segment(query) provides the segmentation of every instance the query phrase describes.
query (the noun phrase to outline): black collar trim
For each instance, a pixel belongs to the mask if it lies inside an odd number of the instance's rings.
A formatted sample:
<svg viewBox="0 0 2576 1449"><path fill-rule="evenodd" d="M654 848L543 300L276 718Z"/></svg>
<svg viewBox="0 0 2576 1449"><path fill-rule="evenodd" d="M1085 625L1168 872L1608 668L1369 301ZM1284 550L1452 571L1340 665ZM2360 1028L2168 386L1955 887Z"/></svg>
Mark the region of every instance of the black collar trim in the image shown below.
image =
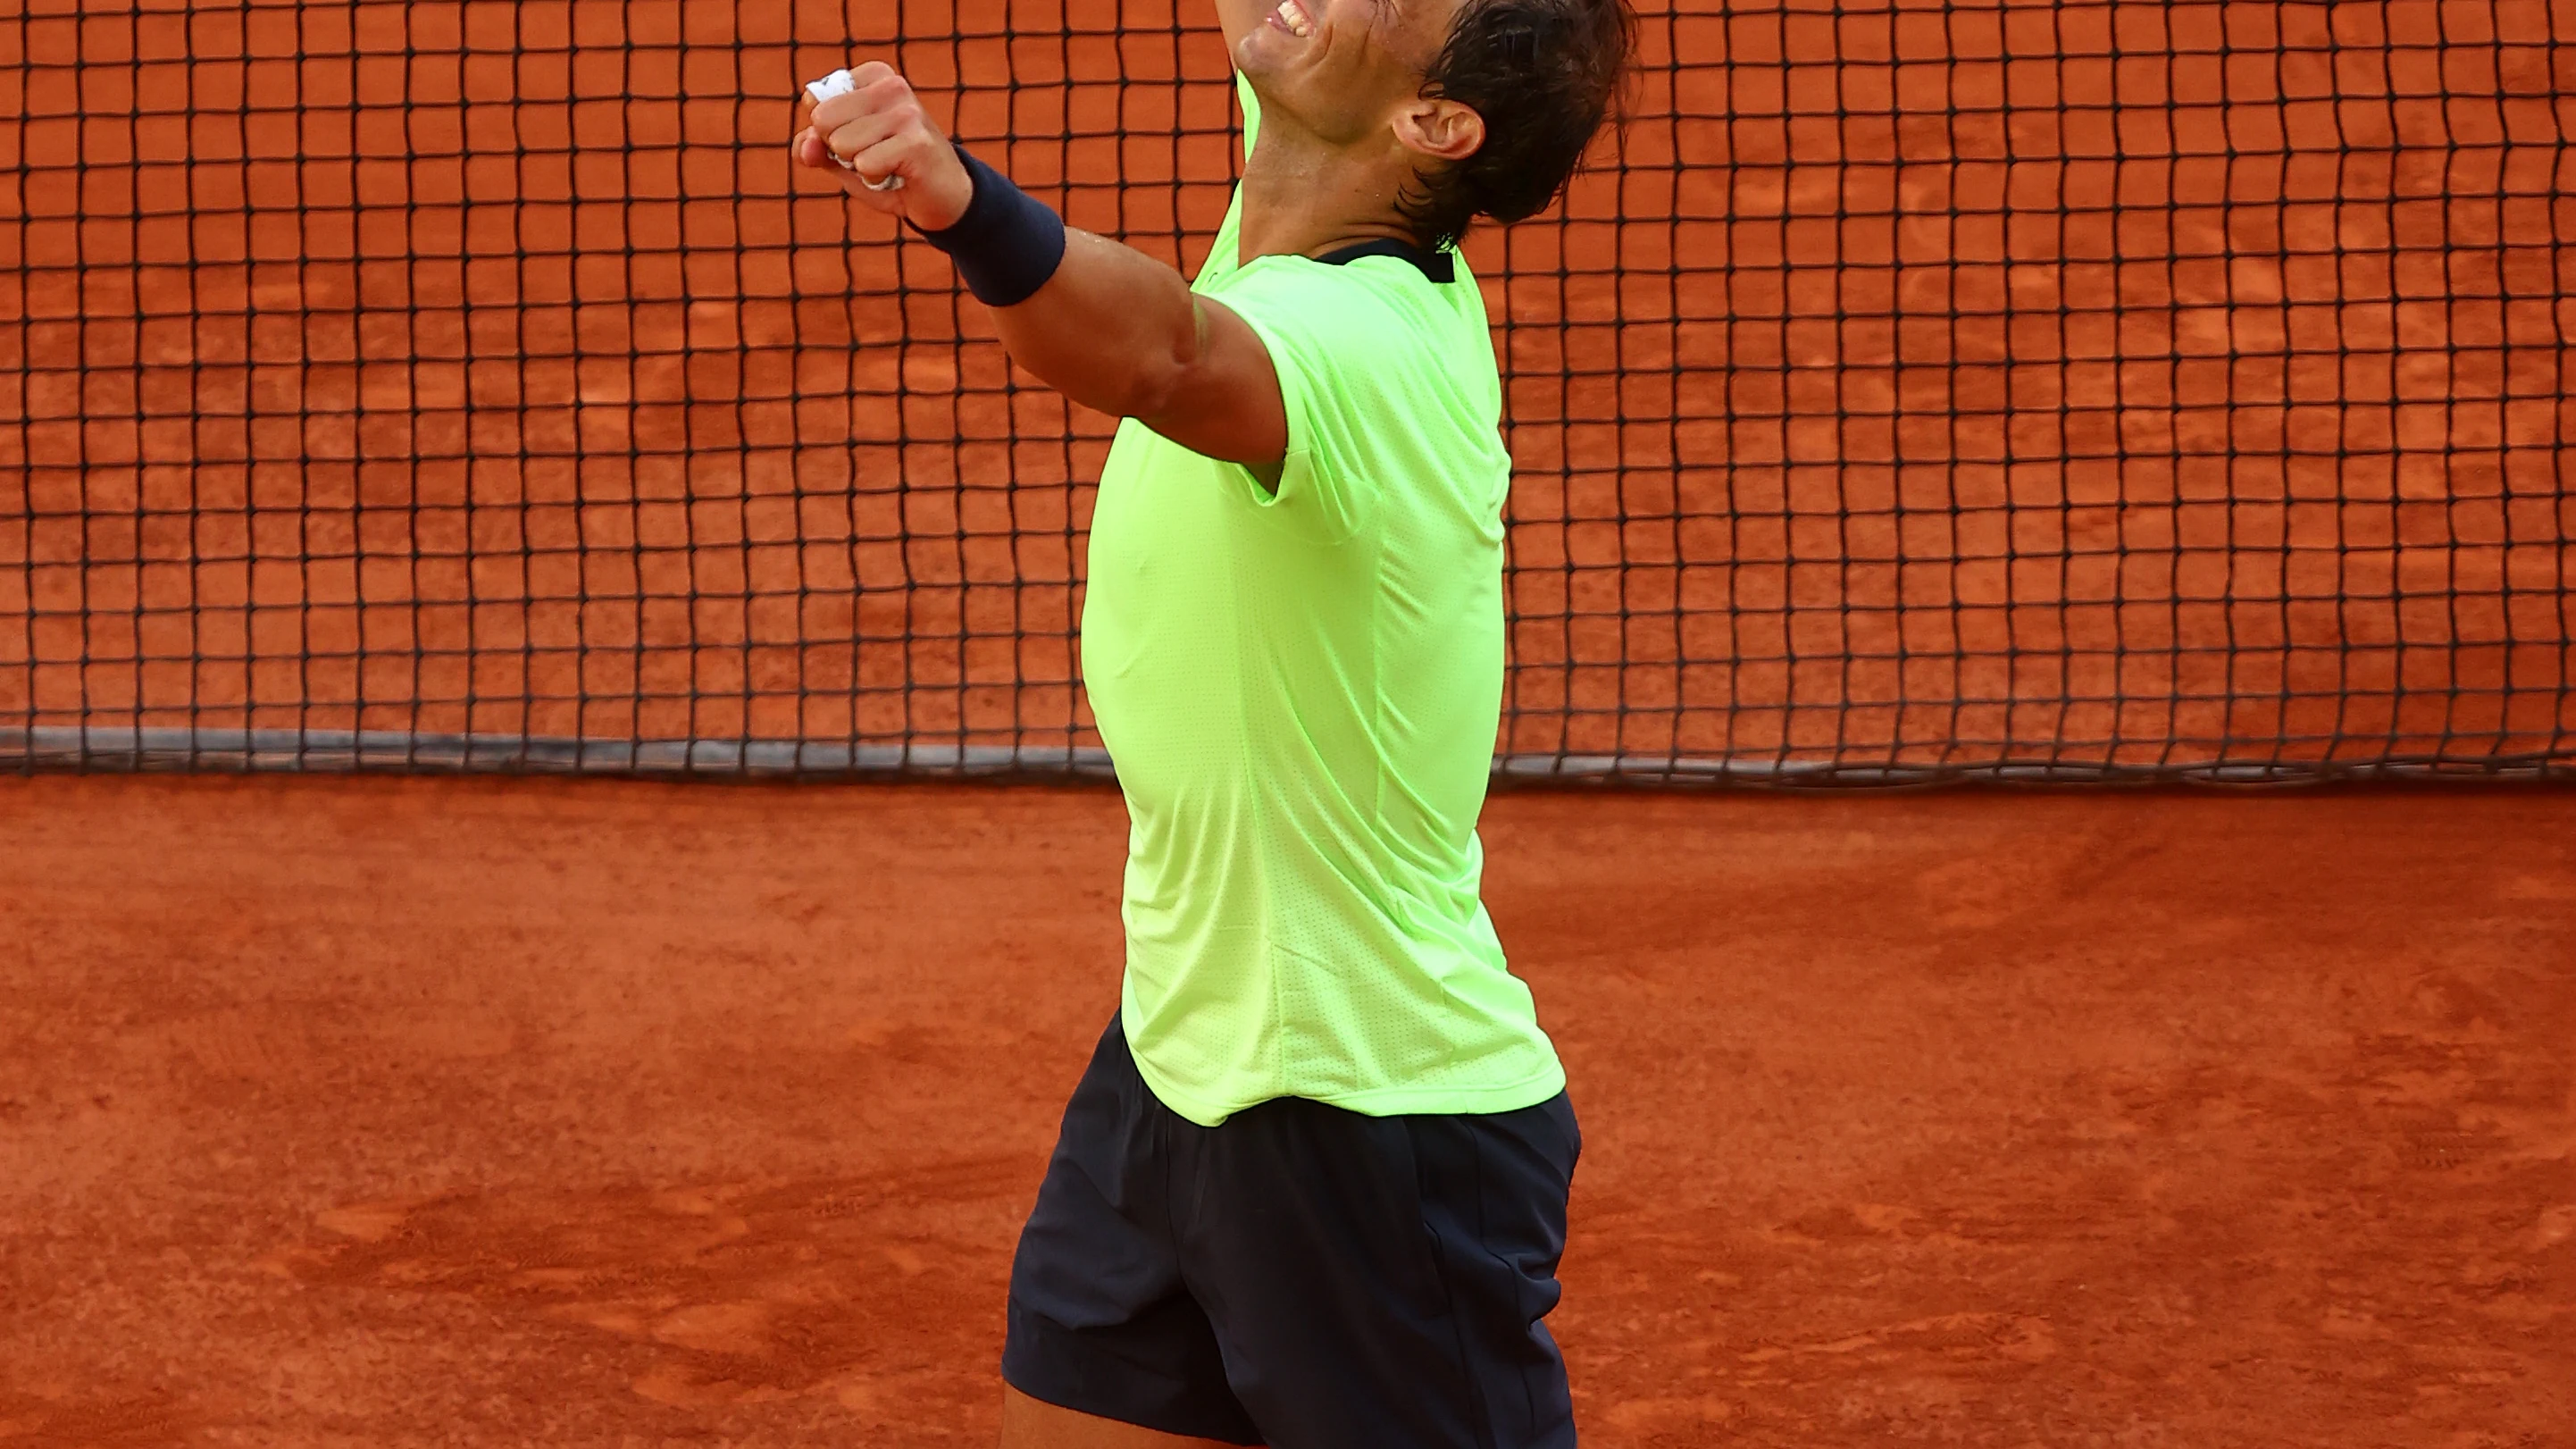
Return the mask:
<svg viewBox="0 0 2576 1449"><path fill-rule="evenodd" d="M1456 278L1454 252L1429 252L1407 242L1389 238L1360 243L1334 251L1316 259L1323 264L1339 266L1364 257L1391 256L1407 261L1435 284L1452 284Z"/></svg>

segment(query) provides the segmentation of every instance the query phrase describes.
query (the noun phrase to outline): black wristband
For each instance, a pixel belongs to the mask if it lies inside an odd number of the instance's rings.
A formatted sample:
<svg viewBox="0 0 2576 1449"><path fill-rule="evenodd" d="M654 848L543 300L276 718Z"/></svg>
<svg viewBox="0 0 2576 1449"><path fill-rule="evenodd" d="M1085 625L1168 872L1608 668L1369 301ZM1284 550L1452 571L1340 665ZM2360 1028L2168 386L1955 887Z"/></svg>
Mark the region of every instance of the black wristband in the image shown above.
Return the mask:
<svg viewBox="0 0 2576 1449"><path fill-rule="evenodd" d="M1067 247L1066 227L1056 213L958 144L957 152L974 182L970 207L953 226L935 231L917 229L926 241L951 257L971 293L988 306L1002 308L1017 305L1036 293L1059 269Z"/></svg>

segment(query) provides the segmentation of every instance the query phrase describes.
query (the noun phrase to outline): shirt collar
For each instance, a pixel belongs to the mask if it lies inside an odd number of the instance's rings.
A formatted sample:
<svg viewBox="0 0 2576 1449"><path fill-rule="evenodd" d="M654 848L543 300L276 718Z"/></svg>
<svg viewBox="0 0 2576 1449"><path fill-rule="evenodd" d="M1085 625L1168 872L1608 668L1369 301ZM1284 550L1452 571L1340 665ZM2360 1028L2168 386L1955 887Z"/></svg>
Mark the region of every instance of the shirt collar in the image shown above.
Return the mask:
<svg viewBox="0 0 2576 1449"><path fill-rule="evenodd" d="M1391 256L1407 261L1435 284L1451 284L1456 278L1454 253L1448 251L1430 252L1403 240L1384 238L1360 243L1331 252L1315 259L1323 264L1340 266L1364 257Z"/></svg>

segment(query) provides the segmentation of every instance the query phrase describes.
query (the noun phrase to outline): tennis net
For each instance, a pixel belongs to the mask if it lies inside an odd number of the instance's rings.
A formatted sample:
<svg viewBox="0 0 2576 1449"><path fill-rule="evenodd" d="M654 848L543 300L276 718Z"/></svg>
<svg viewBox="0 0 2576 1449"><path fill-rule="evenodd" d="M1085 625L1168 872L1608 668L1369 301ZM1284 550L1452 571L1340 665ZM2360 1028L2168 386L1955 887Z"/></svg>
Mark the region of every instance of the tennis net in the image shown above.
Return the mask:
<svg viewBox="0 0 2576 1449"><path fill-rule="evenodd" d="M0 38L0 758L22 765L1081 775L1105 770L1075 669L1084 532L1109 426L1013 376L944 260L791 177L784 150L799 82L862 55L889 57L953 113L958 133L1080 224L1194 266L1221 218L1236 163L1224 48L1196 0L1002 0L743 6L706 0L22 0ZM1546 220L1471 237L1508 381L1511 664L1497 766L1508 776L1776 782L2561 774L2576 770L2569 328L2576 327L2576 9L2539 0L2348 0L2332 4L1650 0L1625 141Z"/></svg>

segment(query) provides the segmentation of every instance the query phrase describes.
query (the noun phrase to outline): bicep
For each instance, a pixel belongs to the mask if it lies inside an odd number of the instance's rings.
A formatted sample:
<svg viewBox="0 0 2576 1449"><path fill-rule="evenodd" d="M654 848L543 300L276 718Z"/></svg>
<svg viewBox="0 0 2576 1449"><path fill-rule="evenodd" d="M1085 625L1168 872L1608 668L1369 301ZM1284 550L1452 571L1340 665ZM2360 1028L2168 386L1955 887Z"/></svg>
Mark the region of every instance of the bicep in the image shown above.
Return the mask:
<svg viewBox="0 0 2576 1449"><path fill-rule="evenodd" d="M1199 336L1197 355L1152 412L1138 419L1156 433L1203 456L1265 470L1275 468L1286 455L1290 438L1286 408L1277 367L1260 335L1234 311L1211 299L1194 298Z"/></svg>

